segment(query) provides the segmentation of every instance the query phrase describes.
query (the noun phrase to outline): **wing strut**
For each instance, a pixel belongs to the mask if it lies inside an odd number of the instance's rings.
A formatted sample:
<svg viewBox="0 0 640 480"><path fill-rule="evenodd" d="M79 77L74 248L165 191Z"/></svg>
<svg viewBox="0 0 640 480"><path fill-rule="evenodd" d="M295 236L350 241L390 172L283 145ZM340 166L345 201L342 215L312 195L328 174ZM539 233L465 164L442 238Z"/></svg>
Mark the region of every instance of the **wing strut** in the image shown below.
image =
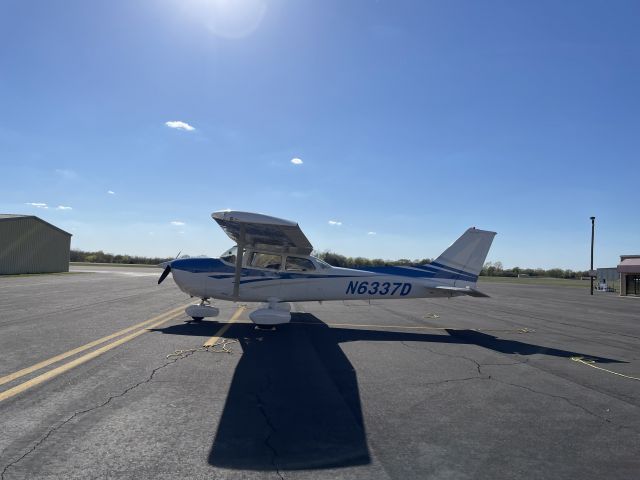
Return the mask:
<svg viewBox="0 0 640 480"><path fill-rule="evenodd" d="M240 234L238 239L236 257L236 266L234 283L233 296L236 300L239 298L239 291L240 281L242 270L243 257L246 240L246 228L244 224L240 224Z"/></svg>

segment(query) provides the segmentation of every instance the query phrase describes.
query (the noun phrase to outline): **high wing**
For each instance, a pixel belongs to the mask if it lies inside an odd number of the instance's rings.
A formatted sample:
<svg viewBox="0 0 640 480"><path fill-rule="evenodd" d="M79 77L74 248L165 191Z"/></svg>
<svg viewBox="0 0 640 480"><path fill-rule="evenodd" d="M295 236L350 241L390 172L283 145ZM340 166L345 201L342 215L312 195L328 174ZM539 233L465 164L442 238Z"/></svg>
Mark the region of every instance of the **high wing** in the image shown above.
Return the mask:
<svg viewBox="0 0 640 480"><path fill-rule="evenodd" d="M297 223L287 220L256 213L229 210L213 212L211 216L237 245L241 245L245 248L249 248L273 252L309 255L313 249L312 245L302 231Z"/></svg>

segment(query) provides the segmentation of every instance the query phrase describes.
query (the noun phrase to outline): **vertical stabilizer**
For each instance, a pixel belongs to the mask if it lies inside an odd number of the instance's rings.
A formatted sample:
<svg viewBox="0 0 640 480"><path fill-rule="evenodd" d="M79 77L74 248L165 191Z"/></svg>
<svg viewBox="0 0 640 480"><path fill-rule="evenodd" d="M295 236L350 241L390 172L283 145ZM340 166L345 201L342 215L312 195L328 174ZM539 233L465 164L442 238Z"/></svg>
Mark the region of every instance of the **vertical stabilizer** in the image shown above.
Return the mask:
<svg viewBox="0 0 640 480"><path fill-rule="evenodd" d="M463 274L469 277L477 277L482 269L496 232L486 231L473 228L470 228L460 237L434 261L431 265Z"/></svg>

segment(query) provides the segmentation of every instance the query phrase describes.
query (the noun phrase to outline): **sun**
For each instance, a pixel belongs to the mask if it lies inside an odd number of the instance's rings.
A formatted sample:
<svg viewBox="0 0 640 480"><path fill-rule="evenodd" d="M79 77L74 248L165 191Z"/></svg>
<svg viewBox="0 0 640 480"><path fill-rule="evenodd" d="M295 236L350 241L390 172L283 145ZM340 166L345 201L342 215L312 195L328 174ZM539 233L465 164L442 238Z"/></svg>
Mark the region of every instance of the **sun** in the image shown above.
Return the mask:
<svg viewBox="0 0 640 480"><path fill-rule="evenodd" d="M267 8L267 6L264 0L192 0L190 3L190 9L206 26L212 33L224 38L236 39L246 37L256 30L264 18Z"/></svg>

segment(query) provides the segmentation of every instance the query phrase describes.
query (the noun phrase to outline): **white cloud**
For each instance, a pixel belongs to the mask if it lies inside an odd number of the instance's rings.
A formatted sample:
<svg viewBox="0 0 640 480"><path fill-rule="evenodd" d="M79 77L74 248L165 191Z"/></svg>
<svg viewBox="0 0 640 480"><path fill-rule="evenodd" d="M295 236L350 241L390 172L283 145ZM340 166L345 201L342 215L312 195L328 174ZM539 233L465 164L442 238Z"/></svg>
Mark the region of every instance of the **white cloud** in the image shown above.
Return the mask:
<svg viewBox="0 0 640 480"><path fill-rule="evenodd" d="M108 190L107 193L111 195L115 195L115 192L111 190Z"/></svg>
<svg viewBox="0 0 640 480"><path fill-rule="evenodd" d="M329 220L328 223L329 225L336 226L341 226L342 224L342 222L341 221Z"/></svg>
<svg viewBox="0 0 640 480"><path fill-rule="evenodd" d="M372 235L370 236L376 235L378 234L374 231L370 231L366 234L368 235Z"/></svg>
<svg viewBox="0 0 640 480"><path fill-rule="evenodd" d="M170 128L188 131L192 131L196 129L195 128L187 123L182 121L166 121L165 125Z"/></svg>
<svg viewBox="0 0 640 480"><path fill-rule="evenodd" d="M29 202L25 204L27 205L42 209L49 209L49 207L46 203L36 202ZM72 207L68 206L59 205L54 209L59 210L72 210Z"/></svg>
<svg viewBox="0 0 640 480"><path fill-rule="evenodd" d="M180 221L170 221L171 225L176 226L183 226L187 223Z"/></svg>
<svg viewBox="0 0 640 480"><path fill-rule="evenodd" d="M291 159L291 163L295 165L299 165L303 164L303 160L299 158L296 157Z"/></svg>

